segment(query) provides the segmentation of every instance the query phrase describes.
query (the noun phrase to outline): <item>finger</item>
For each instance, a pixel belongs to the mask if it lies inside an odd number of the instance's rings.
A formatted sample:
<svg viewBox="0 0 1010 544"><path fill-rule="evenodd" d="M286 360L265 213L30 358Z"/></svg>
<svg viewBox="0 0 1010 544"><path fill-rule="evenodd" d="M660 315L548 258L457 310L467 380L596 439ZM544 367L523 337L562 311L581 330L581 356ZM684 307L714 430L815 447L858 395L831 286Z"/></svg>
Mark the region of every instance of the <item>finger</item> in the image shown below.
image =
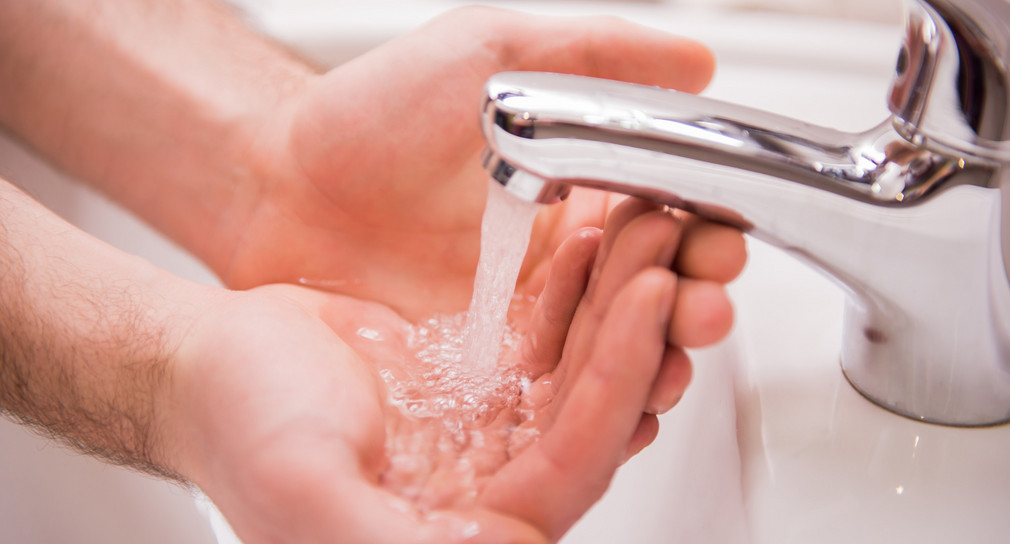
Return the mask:
<svg viewBox="0 0 1010 544"><path fill-rule="evenodd" d="M579 374L570 376L564 385L569 391L552 425L538 441L507 465L483 491L480 500L484 505L529 521L553 538L560 536L604 493L615 470L624 460L630 443L638 427L663 356L676 283L670 270L650 267L629 281L615 298L599 331L590 359Z"/></svg>
<svg viewBox="0 0 1010 544"><path fill-rule="evenodd" d="M604 236L598 254L598 263L605 262L614 245L618 234L635 218L646 213L659 210L660 206L649 201L637 198L627 198L615 207L606 217L604 225Z"/></svg>
<svg viewBox="0 0 1010 544"><path fill-rule="evenodd" d="M608 221L586 296L601 311L605 311L610 299L633 275L650 266L671 267L679 245L681 229L679 221L670 215L654 209L652 204L637 200L630 200L627 206L622 205L612 215L614 221ZM643 213L647 209L654 210Z"/></svg>
<svg viewBox="0 0 1010 544"><path fill-rule="evenodd" d="M733 309L723 285L715 282L680 277L677 296L669 331L669 340L671 344L687 348L697 348L714 344L726 336L732 328L733 320Z"/></svg>
<svg viewBox="0 0 1010 544"><path fill-rule="evenodd" d="M658 435L659 427L659 421L655 414L643 413L636 429L628 445L623 462L627 462L632 457L636 455L653 442Z"/></svg>
<svg viewBox="0 0 1010 544"><path fill-rule="evenodd" d="M681 399L691 380L693 371L690 359L685 350L679 347L668 345L656 380L653 385L645 412L653 414L662 414L673 408Z"/></svg>
<svg viewBox="0 0 1010 544"><path fill-rule="evenodd" d="M603 320L616 293L636 275L648 267L657 266L664 268L671 266L679 239L680 228L678 220L662 211L653 203L637 199L629 199L617 207L608 219L583 301L576 313L565 348L568 352L555 373L553 382L562 401L568 391L562 387L569 373L576 373L593 355L592 351Z"/></svg>
<svg viewBox="0 0 1010 544"><path fill-rule="evenodd" d="M591 266L602 235L600 229L586 228L576 232L561 245L556 253L543 291L535 307L529 329L523 339L522 352L525 359L537 373L551 369L559 363L572 320L586 287Z"/></svg>
<svg viewBox="0 0 1010 544"><path fill-rule="evenodd" d="M602 230L608 213L618 200L623 200L624 196L604 191L585 188L573 188L572 192L563 202L542 208L535 221L525 262L524 275L519 276L524 291L531 294L539 293L544 286L553 255L570 234L584 227L594 227Z"/></svg>
<svg viewBox="0 0 1010 544"><path fill-rule="evenodd" d="M738 229L698 218L690 215L684 222L684 232L681 239L680 249L673 267L679 274L698 279L709 280L721 283L727 283L737 277L742 270L746 261L746 245L742 234Z"/></svg>
<svg viewBox="0 0 1010 544"><path fill-rule="evenodd" d="M692 92L700 92L710 81L714 71L714 57L710 50L698 43L614 17L556 18L539 18L532 21L527 17L523 17L513 35L528 36L526 40L516 39L514 69L562 72L619 80Z"/></svg>

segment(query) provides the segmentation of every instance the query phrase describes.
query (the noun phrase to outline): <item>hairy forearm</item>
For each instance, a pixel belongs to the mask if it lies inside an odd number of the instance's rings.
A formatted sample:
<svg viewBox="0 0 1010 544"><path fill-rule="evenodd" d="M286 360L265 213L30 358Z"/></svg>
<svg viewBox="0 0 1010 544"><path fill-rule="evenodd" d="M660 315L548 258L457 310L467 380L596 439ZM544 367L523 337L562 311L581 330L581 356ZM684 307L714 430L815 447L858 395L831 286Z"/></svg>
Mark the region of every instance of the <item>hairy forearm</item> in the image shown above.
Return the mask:
<svg viewBox="0 0 1010 544"><path fill-rule="evenodd" d="M250 31L229 9L212 0L37 0L0 2L0 114L0 124L69 172L92 184L198 255L220 273L259 194L257 165L270 133L269 121L305 84L314 71L294 56Z"/></svg>
<svg viewBox="0 0 1010 544"><path fill-rule="evenodd" d="M193 304L179 303L183 282L143 261L122 253L72 227L0 179L0 411L59 438L88 453L162 475L173 475L171 445L163 443L160 429L170 388L173 351L188 321L199 309Z"/></svg>

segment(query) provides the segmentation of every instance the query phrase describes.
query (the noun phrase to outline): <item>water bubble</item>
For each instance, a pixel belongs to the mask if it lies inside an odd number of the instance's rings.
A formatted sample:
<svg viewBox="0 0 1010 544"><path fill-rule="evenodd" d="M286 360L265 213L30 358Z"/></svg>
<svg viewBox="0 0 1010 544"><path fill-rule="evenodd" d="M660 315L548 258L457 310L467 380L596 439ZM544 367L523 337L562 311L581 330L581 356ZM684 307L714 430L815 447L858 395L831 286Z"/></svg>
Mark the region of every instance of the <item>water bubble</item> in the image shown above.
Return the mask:
<svg viewBox="0 0 1010 544"><path fill-rule="evenodd" d="M380 332L376 330L364 327L360 327L356 332L357 335L363 338L374 341L382 341L383 338Z"/></svg>

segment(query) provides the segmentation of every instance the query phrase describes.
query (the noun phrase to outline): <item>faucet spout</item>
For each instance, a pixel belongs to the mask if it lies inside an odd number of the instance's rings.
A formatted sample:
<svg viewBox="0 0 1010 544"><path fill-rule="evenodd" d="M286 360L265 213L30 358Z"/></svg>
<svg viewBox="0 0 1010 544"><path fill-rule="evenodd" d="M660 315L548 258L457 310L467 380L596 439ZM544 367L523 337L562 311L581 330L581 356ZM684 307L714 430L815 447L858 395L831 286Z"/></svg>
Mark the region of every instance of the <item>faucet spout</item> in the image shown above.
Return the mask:
<svg viewBox="0 0 1010 544"><path fill-rule="evenodd" d="M549 203L563 199L571 185L587 186L660 200L675 198L671 205L687 206L714 190L712 184L693 183L699 175L750 172L837 194L854 200L886 206L910 205L925 197L966 165L956 157L945 157L910 143L896 131L892 119L863 133L850 134L758 110L675 91L583 77L543 73L517 72L494 75L487 84L483 128L489 144L484 162L487 169L509 191L526 200ZM541 177L543 184L510 186L513 163ZM682 170L685 179L670 179L673 170ZM677 195L688 199L676 198L668 189L677 183ZM973 183L962 175L958 182ZM720 196L731 198L737 192Z"/></svg>
<svg viewBox="0 0 1010 544"><path fill-rule="evenodd" d="M862 133L847 133L744 107L668 90L575 76L517 72L497 74L487 82L482 124L487 143L484 166L514 196L547 204L564 198L572 186L590 187L643 197L734 225L799 257L837 281L849 293L841 361L848 380L869 399L893 411L920 420L953 425L987 425L1010 420L1010 290L1001 237L1006 162L990 153L973 155L925 145L905 133L905 126L895 116Z"/></svg>

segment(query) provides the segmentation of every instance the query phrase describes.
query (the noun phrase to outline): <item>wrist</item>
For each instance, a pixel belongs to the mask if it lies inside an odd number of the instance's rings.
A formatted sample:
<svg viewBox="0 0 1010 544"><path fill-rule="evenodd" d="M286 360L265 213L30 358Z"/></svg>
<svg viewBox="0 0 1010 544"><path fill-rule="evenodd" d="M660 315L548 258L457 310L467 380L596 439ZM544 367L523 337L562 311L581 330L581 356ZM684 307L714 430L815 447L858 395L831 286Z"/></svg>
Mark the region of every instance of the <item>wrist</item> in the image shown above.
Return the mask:
<svg viewBox="0 0 1010 544"><path fill-rule="evenodd" d="M264 209L264 194L272 182L297 170L288 157L287 135L293 113L316 75L310 67L278 50L272 58L268 53L271 44L263 43L262 59L245 61L262 69L256 74L248 74L218 82L231 87L230 97L222 101L220 96L197 92L190 97L192 115L176 125L151 130L160 134L179 135L174 155L156 158L154 168L161 168L162 175L151 171L140 187L130 189L125 195L142 194L141 198L124 204L203 261L227 284L233 256L247 235L247 226Z"/></svg>
<svg viewBox="0 0 1010 544"><path fill-rule="evenodd" d="M286 384L304 362L297 354L303 349L311 352L319 337L307 341L299 335L323 335L327 342L333 341L332 330L319 330L320 324L308 317L303 307L287 299L268 295L259 290L233 291L214 289L199 300L199 315L177 329L171 359L171 374L158 405L159 434L157 440L161 457L157 461L197 486L213 498L220 490L222 479L252 477L234 465L254 457L279 434L291 430L284 420L284 414L299 409L306 391ZM337 364L339 360L326 359L326 365ZM231 482L239 487L246 482Z"/></svg>
<svg viewBox="0 0 1010 544"><path fill-rule="evenodd" d="M270 99L258 100L236 116L215 121L210 138L192 148L204 150L195 156L187 169L177 174L177 179L190 182L169 182L176 192L166 198L175 206L167 207L149 206L141 213L147 220L159 215L161 219L152 221L156 227L198 257L228 286L236 286L230 279L235 254L250 235L249 225L270 211L267 195L298 172L298 167L289 153L288 136L293 116L303 93L314 77L312 73L290 73L285 81L273 81L277 86Z"/></svg>
<svg viewBox="0 0 1010 544"><path fill-rule="evenodd" d="M215 307L233 294L223 289L192 283L159 270L158 277L151 280L145 287L163 303L156 312L162 336L159 350L160 358L159 365L150 369L155 373L147 406L151 423L147 441L148 448L146 460L158 470L153 471L188 483L192 477L189 460L192 446L187 439L186 422L182 416L186 409L180 402L187 378L192 372L193 361L188 357L187 347L196 331L201 329L213 313Z"/></svg>
<svg viewBox="0 0 1010 544"><path fill-rule="evenodd" d="M215 240L206 239L204 247L198 247L198 242L184 244L206 263L229 288L244 289L272 283L290 283L299 279L288 274L289 259L283 248L297 247L306 242L288 237L292 224L315 221L311 205L305 203L318 203L323 196L315 190L305 171L304 157L297 155L296 133L304 123L306 104L320 83L321 76L312 72L292 76L277 89L283 93L276 100L247 115L236 124L229 141L232 157L227 182L230 200L221 204L217 212L209 214L219 223L212 229L217 235ZM265 255L261 247L272 247L276 250ZM191 238L198 239L201 233L193 232ZM194 228L193 223L182 227Z"/></svg>
<svg viewBox="0 0 1010 544"><path fill-rule="evenodd" d="M83 451L160 475L172 475L174 471L162 432L162 408L171 390L175 351L184 332L202 310L208 287L192 284L159 269L144 260L123 253L70 226L19 191L0 180L0 262L5 263L0 278L0 366L0 410L18 420L33 425Z"/></svg>

